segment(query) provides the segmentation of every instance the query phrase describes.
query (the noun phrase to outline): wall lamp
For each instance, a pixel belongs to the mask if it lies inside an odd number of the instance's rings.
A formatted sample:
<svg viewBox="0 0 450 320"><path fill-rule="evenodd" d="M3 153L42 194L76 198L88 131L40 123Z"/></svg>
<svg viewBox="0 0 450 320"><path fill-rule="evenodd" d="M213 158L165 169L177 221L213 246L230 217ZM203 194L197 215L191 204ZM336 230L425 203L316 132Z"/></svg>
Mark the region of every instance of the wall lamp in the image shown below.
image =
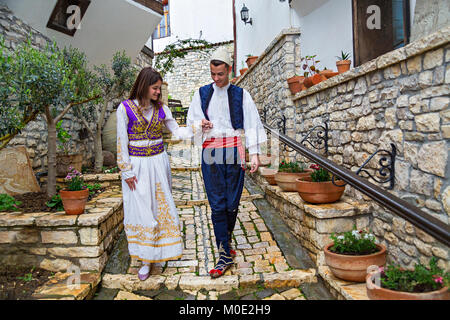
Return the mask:
<svg viewBox="0 0 450 320"><path fill-rule="evenodd" d="M249 18L249 9L243 3L243 7L240 12L241 16L241 20L246 24L248 23L252 25L252 18Z"/></svg>

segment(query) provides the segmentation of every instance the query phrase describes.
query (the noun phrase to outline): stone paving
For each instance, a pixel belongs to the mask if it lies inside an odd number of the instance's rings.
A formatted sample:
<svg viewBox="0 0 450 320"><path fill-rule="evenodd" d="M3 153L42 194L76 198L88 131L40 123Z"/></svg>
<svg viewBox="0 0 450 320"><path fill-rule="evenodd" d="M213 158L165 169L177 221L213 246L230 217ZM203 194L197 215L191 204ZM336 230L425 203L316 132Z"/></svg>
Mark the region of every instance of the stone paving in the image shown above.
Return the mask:
<svg viewBox="0 0 450 320"><path fill-rule="evenodd" d="M262 195L251 195L245 187L240 204L238 217L233 235L233 244L237 252L234 265L220 279L210 279L208 271L214 267L218 256L211 217L211 210L208 204L199 167L199 149L183 143L169 144L168 152L171 158L173 195L177 205L184 242L183 257L179 260L153 265L152 274L146 281L141 281L136 277L141 263L133 259L119 272L112 272L110 268L106 267L101 284L101 288L94 299L137 300L141 299L178 300L240 300L259 300L263 299L280 300L298 300L307 299L299 288L300 284L317 282L316 269L301 270L290 267L273 236L252 201ZM122 250L126 251L126 240L122 239Z"/></svg>

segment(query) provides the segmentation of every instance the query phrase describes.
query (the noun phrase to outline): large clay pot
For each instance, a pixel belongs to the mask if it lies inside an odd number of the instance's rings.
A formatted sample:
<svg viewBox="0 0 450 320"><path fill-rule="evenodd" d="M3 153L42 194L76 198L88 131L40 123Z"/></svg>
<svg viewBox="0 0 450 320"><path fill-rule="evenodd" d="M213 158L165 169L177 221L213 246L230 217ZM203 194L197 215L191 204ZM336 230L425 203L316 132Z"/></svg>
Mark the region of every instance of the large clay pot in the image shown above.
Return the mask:
<svg viewBox="0 0 450 320"><path fill-rule="evenodd" d="M327 78L325 79L328 79L339 74L338 72L333 72L332 70L326 69L328 70L324 70L319 73Z"/></svg>
<svg viewBox="0 0 450 320"><path fill-rule="evenodd" d="M352 60L339 60L341 61L337 61L336 64L338 71L339 74L343 73L349 70L350 69L351 61Z"/></svg>
<svg viewBox="0 0 450 320"><path fill-rule="evenodd" d="M302 85L305 78L304 76L296 76L294 77L288 78L287 80L289 88L292 94L295 94L301 91L302 89Z"/></svg>
<svg viewBox="0 0 450 320"><path fill-rule="evenodd" d="M60 190L59 194L63 203L64 209L67 215L79 215L83 213L85 208L86 203L89 196L89 191L87 188L86 190L76 191Z"/></svg>
<svg viewBox="0 0 450 320"><path fill-rule="evenodd" d="M383 288L375 284L373 280L376 276L379 276L379 273L371 273L366 275L366 288L367 296L372 300L450 300L450 295L448 287L444 287L439 290L428 292L420 293L416 293L397 291L392 290Z"/></svg>
<svg viewBox="0 0 450 320"><path fill-rule="evenodd" d="M239 70L241 75L242 76L248 69L249 68L244 68Z"/></svg>
<svg viewBox="0 0 450 320"><path fill-rule="evenodd" d="M343 194L345 190L345 186L343 182L338 180L334 182L338 185L339 186L333 185L332 181L322 182L312 182L311 178L312 177L309 176L296 180L296 190L304 201L311 203L318 204L330 203L335 202L339 200ZM339 185L343 186L341 187Z"/></svg>
<svg viewBox="0 0 450 320"><path fill-rule="evenodd" d="M277 169L274 169L262 167L260 168L261 176L263 176L270 185L275 185L277 184L275 180L275 174L277 173Z"/></svg>
<svg viewBox="0 0 450 320"><path fill-rule="evenodd" d="M117 115L116 111L113 111L108 118L102 131L102 149L111 152L115 155L117 155Z"/></svg>
<svg viewBox="0 0 450 320"><path fill-rule="evenodd" d="M57 176L60 177L66 177L69 172L69 167L73 167L75 169L80 172L82 171L83 155L81 154L68 155L62 154L57 154L56 159L56 164Z"/></svg>
<svg viewBox="0 0 450 320"><path fill-rule="evenodd" d="M297 179L309 176L313 170L309 169L305 169L305 171L300 173L280 172L278 172L275 176L275 180L277 184L283 191L288 192L293 192L297 191L296 186L296 181Z"/></svg>
<svg viewBox="0 0 450 320"><path fill-rule="evenodd" d="M250 69L250 66L254 64L254 63L258 58L258 56L251 56L247 58L246 63Z"/></svg>
<svg viewBox="0 0 450 320"><path fill-rule="evenodd" d="M379 267L385 265L386 261L386 248L382 245L376 245L379 251L375 253L367 255L346 255L332 252L328 249L335 244L330 242L324 249L325 261L331 271L337 278L349 281L360 282L365 282L368 267L375 265Z"/></svg>

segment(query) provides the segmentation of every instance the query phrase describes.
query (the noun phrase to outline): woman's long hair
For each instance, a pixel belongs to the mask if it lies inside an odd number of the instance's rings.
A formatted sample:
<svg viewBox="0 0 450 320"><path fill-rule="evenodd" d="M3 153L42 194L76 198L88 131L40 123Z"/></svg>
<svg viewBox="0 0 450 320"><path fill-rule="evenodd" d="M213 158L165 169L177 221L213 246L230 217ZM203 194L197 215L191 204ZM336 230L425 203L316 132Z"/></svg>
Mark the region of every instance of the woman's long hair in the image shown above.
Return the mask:
<svg viewBox="0 0 450 320"><path fill-rule="evenodd" d="M145 100L148 100L149 87L157 82L158 80L163 81L162 77L159 72L155 70L151 67L144 67L140 72L135 82L131 91L129 99L132 100L137 99L140 107L145 106ZM158 110L162 105L161 100L161 93L160 93L157 101L151 100L151 104Z"/></svg>

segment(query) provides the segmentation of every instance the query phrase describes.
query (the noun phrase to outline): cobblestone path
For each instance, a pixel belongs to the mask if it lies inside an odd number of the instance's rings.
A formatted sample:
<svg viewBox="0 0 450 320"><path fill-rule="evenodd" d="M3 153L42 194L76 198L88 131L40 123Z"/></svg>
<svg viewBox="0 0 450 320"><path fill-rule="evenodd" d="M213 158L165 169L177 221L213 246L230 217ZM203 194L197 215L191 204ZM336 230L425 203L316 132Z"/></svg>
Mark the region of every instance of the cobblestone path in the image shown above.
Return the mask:
<svg viewBox="0 0 450 320"><path fill-rule="evenodd" d="M139 262L129 258L126 240L123 232L104 271L101 286L94 299L139 300L151 299L166 300L258 300L262 299L283 300L303 300L308 298L306 294L300 290L300 285L317 282L316 272L315 268L299 269L290 265L266 224L258 209L253 202L264 197L260 194L252 194L245 187L240 203L238 217L233 235L233 245L237 250L234 266L221 277L215 280L209 277L208 271L214 267L218 254L216 248L210 208L208 204L199 165L199 149L183 143L169 144L168 151L171 159L173 195L178 209L184 242L183 257L179 260L153 265L152 274L146 281L140 281L136 275L140 267Z"/></svg>

